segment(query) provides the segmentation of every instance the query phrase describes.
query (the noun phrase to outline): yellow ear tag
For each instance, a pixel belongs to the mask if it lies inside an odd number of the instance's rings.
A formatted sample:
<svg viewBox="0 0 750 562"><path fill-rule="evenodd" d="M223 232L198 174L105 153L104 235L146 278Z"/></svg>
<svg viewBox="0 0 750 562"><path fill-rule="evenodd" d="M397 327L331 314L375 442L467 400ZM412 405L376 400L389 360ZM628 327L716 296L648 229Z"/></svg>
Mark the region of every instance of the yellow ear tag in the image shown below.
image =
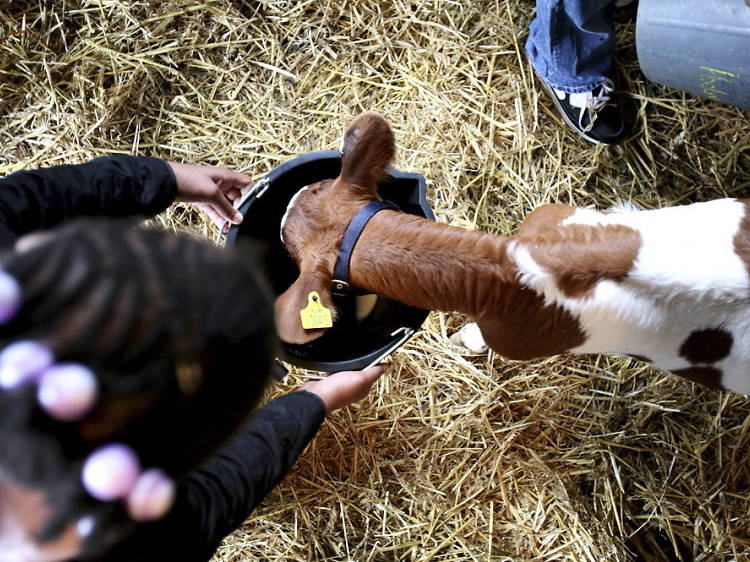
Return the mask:
<svg viewBox="0 0 750 562"><path fill-rule="evenodd" d="M322 305L320 298L317 292L313 291L308 294L308 304L304 309L300 310L300 315L303 329L312 329L329 328L333 326L331 311Z"/></svg>

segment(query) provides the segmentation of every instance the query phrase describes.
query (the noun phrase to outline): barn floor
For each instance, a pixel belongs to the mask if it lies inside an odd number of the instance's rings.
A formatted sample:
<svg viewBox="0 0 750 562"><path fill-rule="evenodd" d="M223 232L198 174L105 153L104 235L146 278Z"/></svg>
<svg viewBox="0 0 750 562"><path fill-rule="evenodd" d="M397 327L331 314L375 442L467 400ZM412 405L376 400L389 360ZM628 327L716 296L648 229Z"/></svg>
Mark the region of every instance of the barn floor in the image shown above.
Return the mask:
<svg viewBox="0 0 750 562"><path fill-rule="evenodd" d="M345 125L362 110L380 111L393 125L399 149L397 167L422 173L429 181L429 199L440 221L510 235L530 210L547 201L603 208L627 200L647 208L744 195L750 191L749 113L647 83L636 65L632 22L620 24L616 82L626 92L634 134L627 143L611 149L586 145L564 128L527 62L522 47L535 4L527 0L362 0L238 1L1 0L0 11L0 175L30 167L77 162L115 151L232 167L258 177L289 157L312 150L338 148ZM744 396L707 390L629 359L583 357L512 363L494 355L462 355L449 348L445 338L463 322L458 315L432 313L422 332L394 356L392 369L364 402L333 414L289 476L239 530L225 540L214 560L332 561L585 560L750 560L750 402ZM157 219L166 226L212 236L212 226L193 210L177 205ZM305 379L295 371L273 393L290 392Z"/></svg>

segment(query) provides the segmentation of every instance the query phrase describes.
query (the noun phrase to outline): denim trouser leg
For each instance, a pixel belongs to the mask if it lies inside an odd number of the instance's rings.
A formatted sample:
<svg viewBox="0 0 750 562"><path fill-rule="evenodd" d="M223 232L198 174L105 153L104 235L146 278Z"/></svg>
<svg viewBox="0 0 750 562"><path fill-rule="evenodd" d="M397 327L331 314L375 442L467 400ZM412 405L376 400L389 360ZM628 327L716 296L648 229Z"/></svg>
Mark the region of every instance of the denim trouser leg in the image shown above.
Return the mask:
<svg viewBox="0 0 750 562"><path fill-rule="evenodd" d="M547 83L557 89L570 93L586 92L608 77L613 61L615 40L614 23L614 0L537 0L536 17L530 25L530 31L526 46L527 53L536 70Z"/></svg>

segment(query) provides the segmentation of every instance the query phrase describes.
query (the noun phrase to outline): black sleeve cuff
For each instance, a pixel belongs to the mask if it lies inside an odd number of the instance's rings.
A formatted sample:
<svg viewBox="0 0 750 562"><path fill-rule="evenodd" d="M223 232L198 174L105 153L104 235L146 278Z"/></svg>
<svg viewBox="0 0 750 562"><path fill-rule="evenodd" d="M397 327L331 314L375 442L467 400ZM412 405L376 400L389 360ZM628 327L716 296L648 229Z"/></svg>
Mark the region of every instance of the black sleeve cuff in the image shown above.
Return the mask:
<svg viewBox="0 0 750 562"><path fill-rule="evenodd" d="M103 208L103 215L127 216L136 214L155 215L167 209L177 196L177 182L172 168L165 160L151 157L121 155L113 155L98 158L86 164L101 175L102 179L111 185L101 185L100 191L106 194L102 205L112 205L111 209ZM120 208L115 207L119 202Z"/></svg>
<svg viewBox="0 0 750 562"><path fill-rule="evenodd" d="M99 158L83 164L58 166L17 172L0 180L0 245L11 245L18 236L37 230L52 228L69 219L84 216L126 217L136 215L154 215L166 209L174 200L177 194L177 184L173 171L167 162L156 158L121 155L113 155Z"/></svg>

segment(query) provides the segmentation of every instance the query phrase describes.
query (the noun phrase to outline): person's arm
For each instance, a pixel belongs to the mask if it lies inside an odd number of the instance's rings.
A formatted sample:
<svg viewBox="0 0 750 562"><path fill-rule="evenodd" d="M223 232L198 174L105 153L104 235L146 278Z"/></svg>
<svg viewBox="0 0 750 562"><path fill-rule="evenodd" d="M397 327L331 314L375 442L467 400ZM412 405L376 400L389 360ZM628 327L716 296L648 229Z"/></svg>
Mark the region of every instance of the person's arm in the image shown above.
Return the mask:
<svg viewBox="0 0 750 562"><path fill-rule="evenodd" d="M99 158L83 164L58 166L34 170L19 171L0 180L0 239L5 243L12 243L16 238L32 231L50 228L74 216L105 216L120 217L134 215L153 215L165 209L177 196L177 185L174 173L167 162L154 158L116 155Z"/></svg>
<svg viewBox="0 0 750 562"><path fill-rule="evenodd" d="M206 560L210 557L223 538L238 527L290 470L303 450L318 432L326 415L325 403L316 395L305 390L286 395L271 402L259 411L240 433L223 449L190 476L181 489L174 512L182 511L181 520L195 528L200 538L195 547L205 549Z"/></svg>
<svg viewBox="0 0 750 562"><path fill-rule="evenodd" d="M168 555L183 562L203 562L210 558L223 538L241 525L251 512L289 471L298 457L320 428L326 413L361 399L384 372L384 367L378 366L365 371L337 373L319 381L309 382L299 390L272 401L259 410L230 442L179 485L175 505L164 519L140 526L133 536L106 556L107 561L132 560L146 562L162 560Z"/></svg>
<svg viewBox="0 0 750 562"><path fill-rule="evenodd" d="M184 509L183 524L187 524L187 519L197 520L206 554L209 558L223 538L237 528L289 471L299 455L317 432L327 412L344 407L363 398L385 371L385 366L377 366L364 371L335 373L323 379L306 383L299 391L276 399L260 410L240 434L189 479L177 509Z"/></svg>
<svg viewBox="0 0 750 562"><path fill-rule="evenodd" d="M228 221L239 223L243 217L231 206L251 183L249 176L223 168L183 164L147 157L115 155L98 158L83 164L58 166L33 170L20 171L0 179L0 245L10 245L20 236L34 231L49 229L73 217L82 216L122 217L136 215L152 216L164 210L175 200L194 203L203 210L218 224Z"/></svg>
<svg viewBox="0 0 750 562"><path fill-rule="evenodd" d="M178 484L176 500L170 511L163 519L150 523L140 524L132 535L97 560L112 562L160 562L164 560L179 560L183 562L203 562L209 560L223 538L241 524L250 512L289 470L301 452L318 431L325 417L326 409L323 400L310 392L293 392L270 402L256 412L235 437L201 467Z"/></svg>

